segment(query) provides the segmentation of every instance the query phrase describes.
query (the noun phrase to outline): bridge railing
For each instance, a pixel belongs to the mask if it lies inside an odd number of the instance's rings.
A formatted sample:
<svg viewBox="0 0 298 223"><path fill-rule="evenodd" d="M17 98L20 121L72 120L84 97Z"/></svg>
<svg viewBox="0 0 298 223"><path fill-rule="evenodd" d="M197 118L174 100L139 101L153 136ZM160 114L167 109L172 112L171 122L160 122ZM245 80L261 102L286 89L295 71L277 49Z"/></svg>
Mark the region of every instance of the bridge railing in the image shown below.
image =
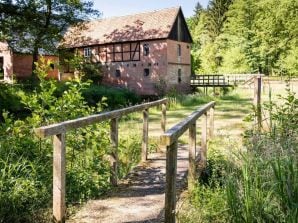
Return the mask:
<svg viewBox="0 0 298 223"><path fill-rule="evenodd" d="M162 131L165 132L166 124L166 104L168 100L167 98L156 101L146 103L108 112L103 113L66 121L56 124L49 125L34 129L35 133L41 138L53 136L53 215L54 221L60 223L65 222L66 207L65 202L65 189L66 185L65 181L66 171L66 151L65 147L66 141L65 136L68 131L84 127L104 121L110 120L110 139L112 144L111 159L111 182L113 185L117 185L118 154L117 152L118 142L118 119L125 115L135 112L143 111L143 125L142 148L142 161L147 160L148 141L149 108L162 105L161 125Z"/></svg>
<svg viewBox="0 0 298 223"><path fill-rule="evenodd" d="M230 85L229 81L225 77L224 75L192 75L191 78L191 85L196 86L226 86Z"/></svg>
<svg viewBox="0 0 298 223"><path fill-rule="evenodd" d="M164 133L161 137L161 144L167 147L166 156L166 177L165 212L165 223L175 223L176 193L176 184L177 162L177 158L178 140L181 135L189 129L189 158L188 181L188 187L190 191L193 188L196 181L197 169L197 165L202 169L206 167L207 159L207 119L208 115L207 112L209 112L209 136L212 137L214 130L214 114L215 102L213 101L201 107L179 123ZM201 116L202 118L201 146L200 152L197 157L196 144L196 122Z"/></svg>

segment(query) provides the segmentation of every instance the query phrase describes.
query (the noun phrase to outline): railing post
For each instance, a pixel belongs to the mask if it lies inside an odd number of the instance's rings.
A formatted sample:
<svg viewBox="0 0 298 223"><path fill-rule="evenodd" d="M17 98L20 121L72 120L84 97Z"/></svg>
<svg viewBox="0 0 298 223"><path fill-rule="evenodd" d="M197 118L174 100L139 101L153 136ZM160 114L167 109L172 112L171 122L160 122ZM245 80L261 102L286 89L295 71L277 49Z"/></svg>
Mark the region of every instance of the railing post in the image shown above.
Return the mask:
<svg viewBox="0 0 298 223"><path fill-rule="evenodd" d="M177 150L178 144L176 140L172 145L168 146L167 145L166 158L166 179L165 200L165 223L175 223L175 218L176 198L176 183L177 163Z"/></svg>
<svg viewBox="0 0 298 223"><path fill-rule="evenodd" d="M207 113L204 113L203 117L202 115L202 125L201 142L201 149L200 154L202 167L205 168L207 163Z"/></svg>
<svg viewBox="0 0 298 223"><path fill-rule="evenodd" d="M214 135L214 109L215 111L214 107L214 106L210 108L209 117L209 136L211 139Z"/></svg>
<svg viewBox="0 0 298 223"><path fill-rule="evenodd" d="M261 76L256 76L254 82L254 105L256 109L257 122L258 128L261 128L262 124L261 104L261 97L262 81Z"/></svg>
<svg viewBox="0 0 298 223"><path fill-rule="evenodd" d="M162 105L162 114L161 123L161 127L164 134L166 130L166 105L164 102Z"/></svg>
<svg viewBox="0 0 298 223"><path fill-rule="evenodd" d="M65 173L66 169L65 152L66 154L65 147L65 133L61 133L63 134L54 135L53 138L53 218L54 222L59 223L64 223L65 221L65 209L66 211L65 202Z"/></svg>
<svg viewBox="0 0 298 223"><path fill-rule="evenodd" d="M110 177L110 181L113 186L117 186L118 165L118 119L116 118L110 120L110 138L112 146L112 149L110 157L111 173Z"/></svg>
<svg viewBox="0 0 298 223"><path fill-rule="evenodd" d="M196 180L196 162L195 164L196 156L196 122L195 122L190 126L189 131L189 159L188 178L188 189L190 192L194 188Z"/></svg>
<svg viewBox="0 0 298 223"><path fill-rule="evenodd" d="M143 162L147 160L148 141L148 124L149 114L148 109L144 109L146 110L143 110L143 129L142 146L142 151L141 158Z"/></svg>

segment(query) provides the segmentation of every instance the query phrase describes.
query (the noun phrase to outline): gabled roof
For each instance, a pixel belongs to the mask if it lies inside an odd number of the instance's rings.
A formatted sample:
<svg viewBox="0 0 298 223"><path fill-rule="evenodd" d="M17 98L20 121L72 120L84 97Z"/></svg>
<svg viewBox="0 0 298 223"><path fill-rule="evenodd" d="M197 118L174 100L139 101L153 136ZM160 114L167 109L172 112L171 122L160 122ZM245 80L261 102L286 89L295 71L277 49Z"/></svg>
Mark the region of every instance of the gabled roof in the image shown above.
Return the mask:
<svg viewBox="0 0 298 223"><path fill-rule="evenodd" d="M177 17L180 13L183 15L180 7L176 7L150 12L148 12L125 16L90 21L84 22L76 26L70 27L67 31L62 42L60 43L60 47L69 48L79 47L91 45L110 43L144 40L169 38L172 29ZM189 35L189 31L187 30Z"/></svg>

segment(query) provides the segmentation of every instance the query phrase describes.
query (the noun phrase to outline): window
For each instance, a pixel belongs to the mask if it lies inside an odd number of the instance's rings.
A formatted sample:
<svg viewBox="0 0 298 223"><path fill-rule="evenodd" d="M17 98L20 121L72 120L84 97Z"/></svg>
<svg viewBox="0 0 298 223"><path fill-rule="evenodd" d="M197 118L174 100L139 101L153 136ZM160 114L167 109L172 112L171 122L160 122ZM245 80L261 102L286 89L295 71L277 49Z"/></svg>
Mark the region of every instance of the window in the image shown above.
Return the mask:
<svg viewBox="0 0 298 223"><path fill-rule="evenodd" d="M149 68L145 68L144 71L144 76L149 76L150 72Z"/></svg>
<svg viewBox="0 0 298 223"><path fill-rule="evenodd" d="M148 56L149 54L149 44L143 44L143 54L144 56Z"/></svg>
<svg viewBox="0 0 298 223"><path fill-rule="evenodd" d="M177 46L177 52L178 56L181 56L181 45L179 43Z"/></svg>
<svg viewBox="0 0 298 223"><path fill-rule="evenodd" d="M121 71L118 69L116 69L115 74L115 76L119 78L120 76L121 78Z"/></svg>
<svg viewBox="0 0 298 223"><path fill-rule="evenodd" d="M84 57L91 57L91 48L84 48Z"/></svg>
<svg viewBox="0 0 298 223"><path fill-rule="evenodd" d="M55 67L54 63L50 63L50 67L53 71L55 68Z"/></svg>
<svg viewBox="0 0 298 223"><path fill-rule="evenodd" d="M181 83L182 80L181 75L182 77L181 73L181 69L178 69L178 83Z"/></svg>
<svg viewBox="0 0 298 223"><path fill-rule="evenodd" d="M3 57L0 57L0 78L1 80L4 76L4 68L3 70L4 61Z"/></svg>

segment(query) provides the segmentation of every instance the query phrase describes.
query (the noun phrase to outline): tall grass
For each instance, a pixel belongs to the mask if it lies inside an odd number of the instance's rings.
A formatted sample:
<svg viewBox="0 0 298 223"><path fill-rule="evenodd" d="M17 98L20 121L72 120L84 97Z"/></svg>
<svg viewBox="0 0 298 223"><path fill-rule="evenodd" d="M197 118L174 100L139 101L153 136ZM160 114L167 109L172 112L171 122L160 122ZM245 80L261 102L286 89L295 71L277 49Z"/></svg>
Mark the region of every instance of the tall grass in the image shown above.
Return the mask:
<svg viewBox="0 0 298 223"><path fill-rule="evenodd" d="M226 151L222 150L227 146L222 144L217 145L215 149L220 153L224 153L224 156L219 156L213 153L208 153L207 179L207 185L205 173L198 182L197 188L189 196L190 207L185 207L186 211L178 216L181 222L231 222L235 223L274 222L298 223L298 101L295 94L288 89L286 97L280 97L278 102L271 102L263 107L266 111L265 114L270 114L271 126L267 129L256 129L253 123L251 123L252 128L247 130L244 135L244 144L242 150L234 150L232 157L230 153L226 158ZM220 171L221 174L215 174L219 168L226 171Z"/></svg>

